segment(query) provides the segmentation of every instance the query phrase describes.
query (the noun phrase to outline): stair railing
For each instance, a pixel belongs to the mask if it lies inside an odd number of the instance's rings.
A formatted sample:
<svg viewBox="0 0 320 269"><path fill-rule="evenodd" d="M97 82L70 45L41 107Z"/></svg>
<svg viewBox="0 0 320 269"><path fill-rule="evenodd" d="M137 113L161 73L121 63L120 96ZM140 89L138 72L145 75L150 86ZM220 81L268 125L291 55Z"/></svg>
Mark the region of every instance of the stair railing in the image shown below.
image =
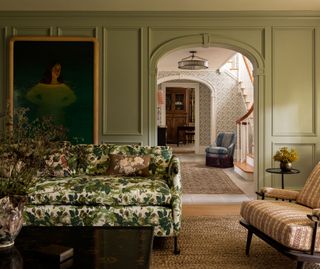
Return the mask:
<svg viewBox="0 0 320 269"><path fill-rule="evenodd" d="M240 118L236 121L237 127L237 161L241 162L245 162L248 153L253 153L253 144L254 146L252 131L253 130L252 126L253 105L252 105L245 115Z"/></svg>

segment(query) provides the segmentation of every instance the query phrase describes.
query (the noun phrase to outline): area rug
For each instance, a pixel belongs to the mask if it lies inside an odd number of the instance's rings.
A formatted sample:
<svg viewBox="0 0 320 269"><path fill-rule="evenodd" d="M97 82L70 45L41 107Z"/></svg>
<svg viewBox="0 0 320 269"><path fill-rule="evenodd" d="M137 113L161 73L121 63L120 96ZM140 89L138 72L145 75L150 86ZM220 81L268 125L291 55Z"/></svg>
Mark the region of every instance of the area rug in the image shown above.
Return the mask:
<svg viewBox="0 0 320 269"><path fill-rule="evenodd" d="M203 164L195 162L181 162L182 190L184 194L244 194L241 190L229 177L221 168L209 167Z"/></svg>
<svg viewBox="0 0 320 269"><path fill-rule="evenodd" d="M254 236L251 245L249 258L245 254L245 249L247 230L239 224L240 216L228 216L224 217L216 216L202 216L198 217L184 217L182 221L182 228L179 240L181 251L180 255L173 255L173 238L155 238L152 256L152 269L213 269L217 268L222 269L296 269L296 263L275 250L260 239ZM307 264L304 269L319 269L320 265L312 264Z"/></svg>

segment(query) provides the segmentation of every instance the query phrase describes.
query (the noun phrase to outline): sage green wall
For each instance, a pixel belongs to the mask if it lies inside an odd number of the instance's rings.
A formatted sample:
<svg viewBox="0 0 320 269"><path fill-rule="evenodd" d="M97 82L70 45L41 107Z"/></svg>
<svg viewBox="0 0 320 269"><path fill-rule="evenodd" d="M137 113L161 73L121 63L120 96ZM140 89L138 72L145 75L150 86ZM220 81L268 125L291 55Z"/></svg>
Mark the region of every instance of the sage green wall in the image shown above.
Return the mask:
<svg viewBox="0 0 320 269"><path fill-rule="evenodd" d="M266 185L279 186L279 180L264 172L265 168L273 166L272 155L281 146L295 147L298 151L300 158L295 165L303 173L286 178L286 186L293 188L300 188L314 165L320 160L320 121L320 83L319 79L320 49L319 39L320 13L248 12L148 12L52 12L0 12L0 54L1 64L0 77L2 100L0 109L3 114L5 110L5 99L8 89L8 41L10 37L18 35L65 36L84 36L96 37L100 44L100 140L113 143L128 143L155 144L156 138L156 115L155 111L156 65L158 58L175 47L208 46L220 46L237 50L244 54L253 62L255 69L255 119L256 135L255 148L257 157L255 174L260 187Z"/></svg>

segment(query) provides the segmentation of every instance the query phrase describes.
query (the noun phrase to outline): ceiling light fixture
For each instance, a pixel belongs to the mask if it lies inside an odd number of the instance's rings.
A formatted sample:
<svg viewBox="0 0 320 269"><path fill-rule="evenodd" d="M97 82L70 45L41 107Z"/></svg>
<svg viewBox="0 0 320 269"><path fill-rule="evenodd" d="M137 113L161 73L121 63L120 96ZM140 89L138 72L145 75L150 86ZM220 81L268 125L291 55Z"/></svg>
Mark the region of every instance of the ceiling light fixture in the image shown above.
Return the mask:
<svg viewBox="0 0 320 269"><path fill-rule="evenodd" d="M198 51L190 51L190 52L192 55L182 59L182 60L178 62L178 68L181 69L194 70L207 69L208 67L208 60L205 59L194 55Z"/></svg>

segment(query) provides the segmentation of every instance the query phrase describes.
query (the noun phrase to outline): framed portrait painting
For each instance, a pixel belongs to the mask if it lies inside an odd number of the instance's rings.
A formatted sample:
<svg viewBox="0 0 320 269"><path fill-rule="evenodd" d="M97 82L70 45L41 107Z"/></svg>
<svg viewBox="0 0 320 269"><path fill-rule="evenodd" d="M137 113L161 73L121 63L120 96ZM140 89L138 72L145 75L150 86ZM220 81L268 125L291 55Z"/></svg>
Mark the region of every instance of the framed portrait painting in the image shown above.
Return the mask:
<svg viewBox="0 0 320 269"><path fill-rule="evenodd" d="M32 120L46 116L50 116L56 125L62 125L67 129L67 133L70 140L75 139L84 143L98 143L98 65L98 46L96 38L76 37L40 37L18 36L11 39L9 45L9 95L11 114L17 107L23 107L28 108L28 119Z"/></svg>

